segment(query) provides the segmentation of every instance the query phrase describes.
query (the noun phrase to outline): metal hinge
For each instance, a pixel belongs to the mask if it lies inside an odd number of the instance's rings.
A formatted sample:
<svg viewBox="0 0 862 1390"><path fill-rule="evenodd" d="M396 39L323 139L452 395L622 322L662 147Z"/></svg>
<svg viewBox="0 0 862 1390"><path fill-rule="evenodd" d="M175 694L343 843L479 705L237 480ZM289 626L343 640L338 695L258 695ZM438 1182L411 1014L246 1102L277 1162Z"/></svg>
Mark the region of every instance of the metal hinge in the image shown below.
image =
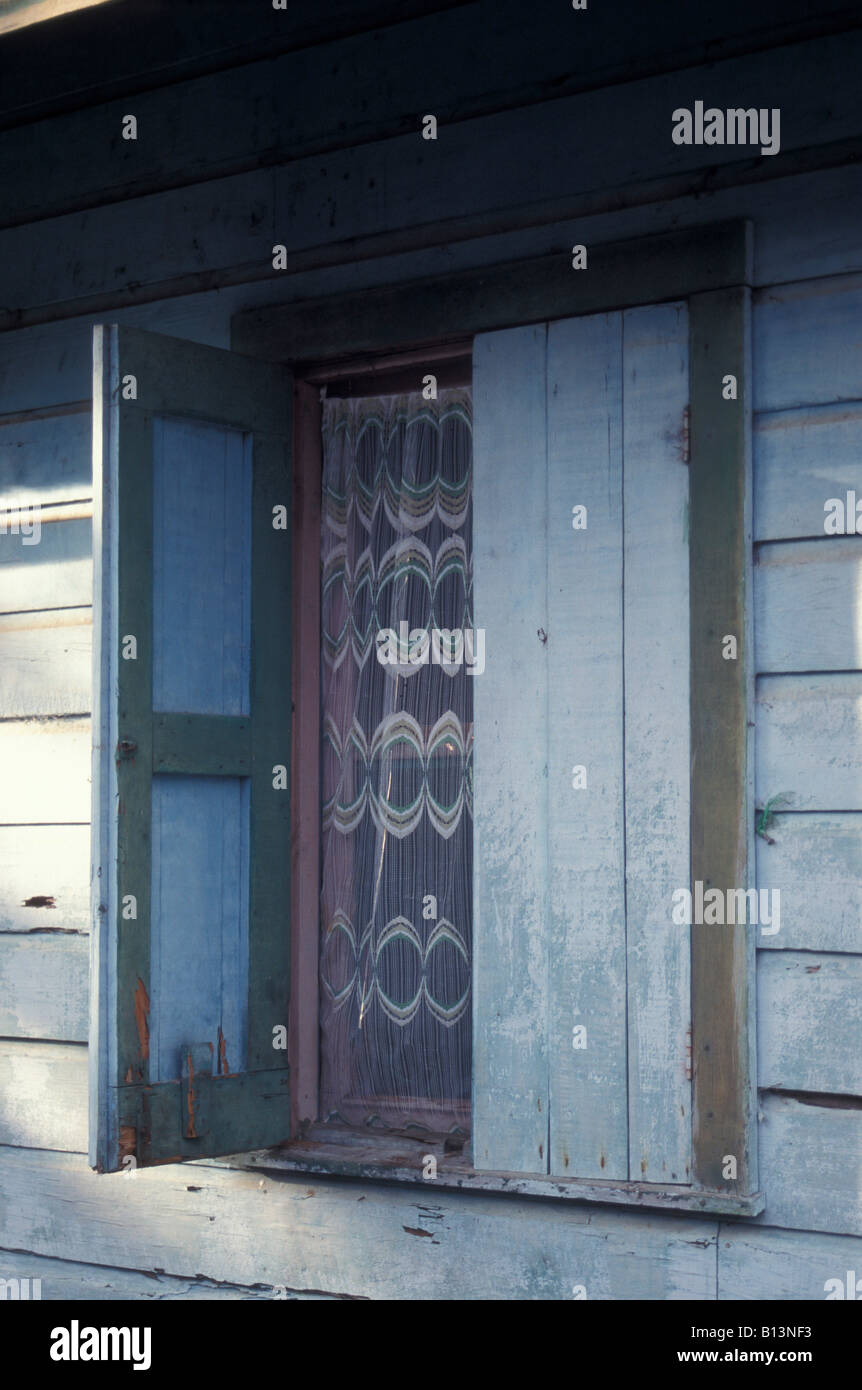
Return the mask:
<svg viewBox="0 0 862 1390"><path fill-rule="evenodd" d="M686 1031L685 1040L685 1080L692 1080L693 1073L692 1062L692 1029L690 1025Z"/></svg>
<svg viewBox="0 0 862 1390"><path fill-rule="evenodd" d="M683 464L689 465L690 461L690 408L688 405L684 408L681 435L681 454Z"/></svg>
<svg viewBox="0 0 862 1390"><path fill-rule="evenodd" d="M118 741L117 748L117 756L118 760L132 760L137 750L137 742L128 738L123 738Z"/></svg>

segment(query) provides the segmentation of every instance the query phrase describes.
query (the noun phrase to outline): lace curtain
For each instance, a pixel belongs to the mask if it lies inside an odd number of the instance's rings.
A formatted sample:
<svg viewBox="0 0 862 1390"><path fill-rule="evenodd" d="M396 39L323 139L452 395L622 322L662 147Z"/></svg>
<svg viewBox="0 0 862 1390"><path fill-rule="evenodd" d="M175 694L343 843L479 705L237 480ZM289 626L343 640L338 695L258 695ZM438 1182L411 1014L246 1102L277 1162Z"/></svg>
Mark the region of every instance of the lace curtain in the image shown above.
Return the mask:
<svg viewBox="0 0 862 1390"><path fill-rule="evenodd" d="M472 776L471 576L472 427L470 389L452 387L430 402L418 394L323 402L322 629L322 899L320 958L321 1118L398 1128L419 1125L435 1131L468 1128L471 1072Z"/></svg>

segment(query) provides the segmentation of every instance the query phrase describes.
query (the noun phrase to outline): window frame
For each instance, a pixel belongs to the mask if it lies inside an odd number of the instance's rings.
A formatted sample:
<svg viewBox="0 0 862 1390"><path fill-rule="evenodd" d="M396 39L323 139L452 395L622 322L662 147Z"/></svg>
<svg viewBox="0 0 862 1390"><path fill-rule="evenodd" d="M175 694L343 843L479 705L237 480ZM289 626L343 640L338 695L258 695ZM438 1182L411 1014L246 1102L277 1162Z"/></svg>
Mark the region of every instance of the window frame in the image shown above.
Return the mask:
<svg viewBox="0 0 862 1390"><path fill-rule="evenodd" d="M751 333L752 227L743 219L680 232L588 247L589 271L574 271L569 251L465 272L240 312L231 319L231 350L289 366L295 375L295 469L298 528L295 538L295 615L298 652L313 640L319 649L319 495L320 463L318 383L340 376L457 356L478 332L679 300L689 305L690 435L691 883L754 887L752 755L753 665L751 607ZM490 1173L471 1169L460 1156L440 1155L437 1182L444 1186L754 1216L766 1206L756 1175L755 934L744 926L691 926L692 1184L688 1186ZM364 1137L338 1151L302 1119L316 1086L316 992L317 944L307 923L318 921L317 862L319 795L316 787L319 728L318 696L301 661L294 663L295 740L293 821L292 979L307 983L291 1004L294 1143L281 1150L249 1156L252 1165L422 1182L422 1167ZM722 398L722 379L730 372L739 383L734 405ZM738 660L723 660L722 636L737 636ZM722 1169L729 1153L737 1160L737 1181L723 1180Z"/></svg>

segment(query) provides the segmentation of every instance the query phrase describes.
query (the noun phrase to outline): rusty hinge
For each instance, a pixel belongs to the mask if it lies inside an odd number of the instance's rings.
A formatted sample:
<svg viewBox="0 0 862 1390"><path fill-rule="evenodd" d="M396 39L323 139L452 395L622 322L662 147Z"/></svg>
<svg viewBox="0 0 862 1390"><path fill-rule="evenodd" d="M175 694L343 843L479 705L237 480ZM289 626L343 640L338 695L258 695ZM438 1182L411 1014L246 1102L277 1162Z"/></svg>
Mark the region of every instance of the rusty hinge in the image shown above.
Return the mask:
<svg viewBox="0 0 862 1390"><path fill-rule="evenodd" d="M686 1031L685 1040L685 1080L692 1080L693 1073L692 1062L692 1028L690 1025Z"/></svg>
<svg viewBox="0 0 862 1390"><path fill-rule="evenodd" d="M137 751L137 742L129 738L122 738L118 741L117 748L117 760L132 760Z"/></svg>

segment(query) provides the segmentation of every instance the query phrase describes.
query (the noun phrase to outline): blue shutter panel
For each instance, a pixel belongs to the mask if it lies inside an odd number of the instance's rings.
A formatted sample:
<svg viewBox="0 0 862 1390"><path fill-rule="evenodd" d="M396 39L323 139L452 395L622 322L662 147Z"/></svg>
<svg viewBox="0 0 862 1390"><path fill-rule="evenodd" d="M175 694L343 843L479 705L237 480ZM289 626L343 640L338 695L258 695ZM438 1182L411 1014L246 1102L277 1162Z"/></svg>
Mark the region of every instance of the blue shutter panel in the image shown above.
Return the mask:
<svg viewBox="0 0 862 1390"><path fill-rule="evenodd" d="M113 326L96 328L94 342L94 566L93 947L91 1002L91 1163L101 1170L219 1154L277 1143L289 1135L287 1051L273 1046L274 1030L287 1026L289 948L290 530L273 527L273 508L290 506L291 378L280 368L198 345Z"/></svg>

